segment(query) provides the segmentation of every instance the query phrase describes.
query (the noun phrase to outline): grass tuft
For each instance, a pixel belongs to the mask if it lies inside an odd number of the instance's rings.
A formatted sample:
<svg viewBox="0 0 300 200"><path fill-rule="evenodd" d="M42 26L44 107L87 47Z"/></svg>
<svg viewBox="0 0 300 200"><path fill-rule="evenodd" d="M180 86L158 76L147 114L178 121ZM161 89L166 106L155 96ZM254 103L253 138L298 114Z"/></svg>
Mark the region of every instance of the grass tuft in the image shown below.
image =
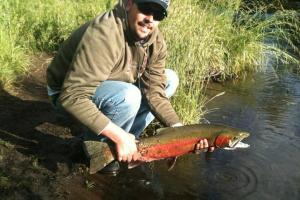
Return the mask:
<svg viewBox="0 0 300 200"><path fill-rule="evenodd" d="M48 52L52 53L56 51L61 43L65 40L74 29L81 24L84 23L103 11L112 7L114 1L106 0L81 0L76 2L69 0L15 0L1 0L0 5L0 84L5 85L16 81L18 77L28 71L30 64L30 56L36 52Z"/></svg>
<svg viewBox="0 0 300 200"><path fill-rule="evenodd" d="M247 72L260 70L264 67L263 63L266 52L270 53L276 57L280 62L289 63L300 63L286 47L288 46L299 55L299 51L294 44L296 39L300 39L299 21L295 21L297 12L281 10L272 15L267 14L268 7L261 6L250 12L246 9L240 10L241 0L228 1L194 0L187 0L177 1L173 0L169 17L163 24L162 28L169 47L169 56L167 66L176 70L179 74L181 83L176 96L172 99L176 109L183 119L185 123L197 123L198 121L205 112L205 102L208 100L202 95L207 83L207 78L217 74L219 80L242 77ZM272 43L265 42L271 39Z"/></svg>

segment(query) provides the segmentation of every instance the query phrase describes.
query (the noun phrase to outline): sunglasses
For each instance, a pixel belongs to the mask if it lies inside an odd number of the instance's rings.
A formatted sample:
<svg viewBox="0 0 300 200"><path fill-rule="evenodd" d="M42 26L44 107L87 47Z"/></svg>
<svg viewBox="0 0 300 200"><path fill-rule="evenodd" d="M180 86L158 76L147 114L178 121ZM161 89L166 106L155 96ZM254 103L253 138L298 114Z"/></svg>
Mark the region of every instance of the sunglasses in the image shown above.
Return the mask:
<svg viewBox="0 0 300 200"><path fill-rule="evenodd" d="M166 17L166 13L159 5L151 3L137 3L137 7L139 11L145 15L152 15L154 20L157 21L161 21Z"/></svg>

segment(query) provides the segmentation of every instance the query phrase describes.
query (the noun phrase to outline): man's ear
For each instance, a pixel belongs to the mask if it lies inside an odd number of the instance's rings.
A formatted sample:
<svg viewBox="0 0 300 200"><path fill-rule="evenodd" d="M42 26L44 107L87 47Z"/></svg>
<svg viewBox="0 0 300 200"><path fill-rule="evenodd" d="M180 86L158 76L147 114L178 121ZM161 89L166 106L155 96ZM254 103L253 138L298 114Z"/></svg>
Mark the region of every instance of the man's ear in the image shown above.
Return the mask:
<svg viewBox="0 0 300 200"><path fill-rule="evenodd" d="M134 0L128 0L125 7L125 10L128 11L131 9L134 3Z"/></svg>

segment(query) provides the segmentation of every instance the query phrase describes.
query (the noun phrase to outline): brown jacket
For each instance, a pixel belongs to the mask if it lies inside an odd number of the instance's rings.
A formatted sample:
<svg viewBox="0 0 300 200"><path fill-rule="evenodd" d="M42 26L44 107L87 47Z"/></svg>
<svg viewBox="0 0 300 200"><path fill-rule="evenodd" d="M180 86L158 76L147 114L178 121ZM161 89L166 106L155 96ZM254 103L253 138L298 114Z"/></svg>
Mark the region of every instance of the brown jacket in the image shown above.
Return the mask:
<svg viewBox="0 0 300 200"><path fill-rule="evenodd" d="M108 124L109 120L96 106L91 99L94 94L97 87L105 80L116 80L131 83L138 81L142 84L141 90L147 99L152 112L165 126L170 126L180 121L165 94L165 77L164 70L166 54L166 45L161 33L156 29L147 42L143 44L138 43L133 40L126 25L126 21L124 17L124 9L117 5L113 10L96 17L94 20L85 24L76 30L62 45L57 55L47 69L47 82L49 87L53 90L60 91L59 101L66 111L70 113L91 130L96 133L100 133L104 127ZM141 75L140 80L137 75Z"/></svg>

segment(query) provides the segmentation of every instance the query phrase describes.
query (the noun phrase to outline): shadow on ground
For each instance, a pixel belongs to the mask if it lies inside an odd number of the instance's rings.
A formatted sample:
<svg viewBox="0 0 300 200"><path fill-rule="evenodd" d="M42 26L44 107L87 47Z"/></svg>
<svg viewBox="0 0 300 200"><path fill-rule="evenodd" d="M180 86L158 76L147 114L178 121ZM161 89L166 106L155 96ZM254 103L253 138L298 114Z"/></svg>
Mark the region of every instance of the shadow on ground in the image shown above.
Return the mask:
<svg viewBox="0 0 300 200"><path fill-rule="evenodd" d="M56 184L56 180L70 175L80 168L84 169L86 161L81 145L80 135L83 128L70 117L56 113L48 101L46 92L45 75L45 66L42 67L34 70L19 83L8 89L0 88L0 199L18 199L19 196L23 199L53 198L62 195L57 193L57 186L51 186L51 184Z"/></svg>

